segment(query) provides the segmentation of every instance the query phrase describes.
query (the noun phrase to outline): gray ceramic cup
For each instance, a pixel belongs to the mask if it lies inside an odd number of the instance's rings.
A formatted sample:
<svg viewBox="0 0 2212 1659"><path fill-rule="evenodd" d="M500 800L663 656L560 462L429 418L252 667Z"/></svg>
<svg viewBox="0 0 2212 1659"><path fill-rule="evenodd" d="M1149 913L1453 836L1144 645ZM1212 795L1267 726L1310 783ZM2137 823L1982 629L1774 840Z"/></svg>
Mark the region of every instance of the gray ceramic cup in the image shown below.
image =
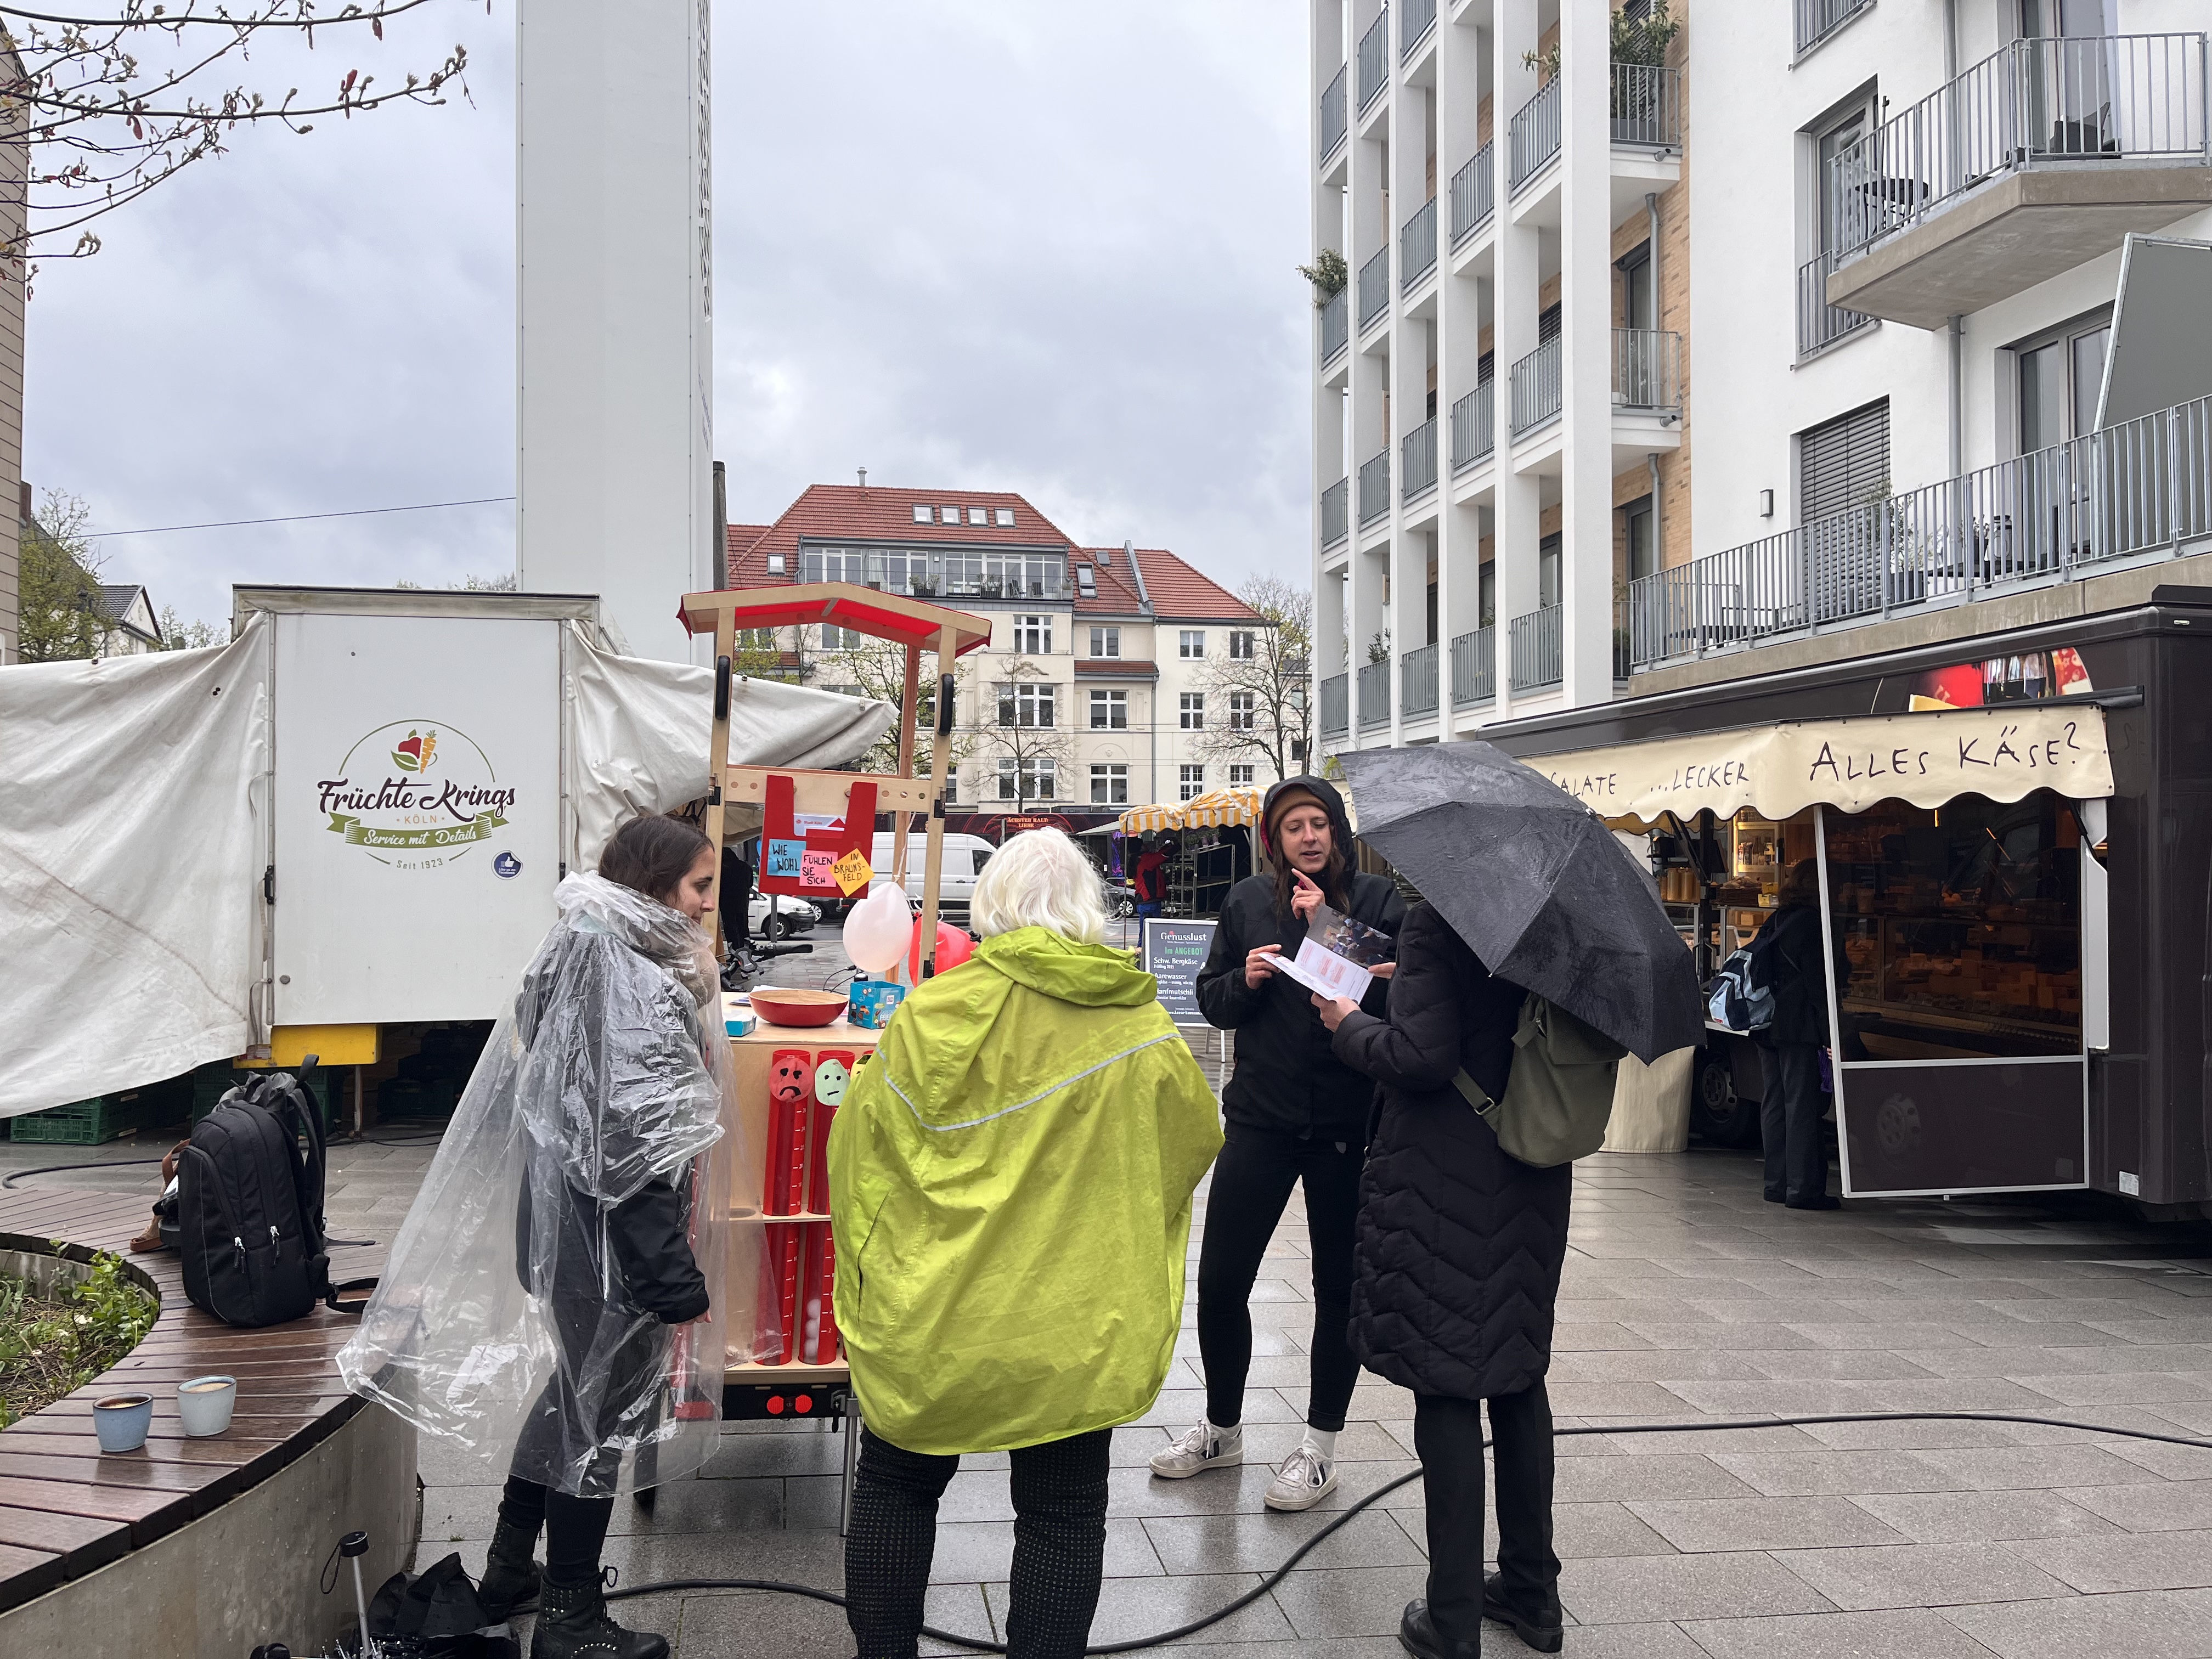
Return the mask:
<svg viewBox="0 0 2212 1659"><path fill-rule="evenodd" d="M227 1431L232 1419L237 1394L235 1377L225 1375L210 1375L189 1380L179 1386L178 1398L179 1414L185 1433L189 1437L200 1437L219 1436Z"/></svg>
<svg viewBox="0 0 2212 1659"><path fill-rule="evenodd" d="M150 1424L153 1403L151 1396L144 1394L118 1394L99 1400L94 1406L94 1427L102 1453L121 1453L137 1450L143 1447Z"/></svg>

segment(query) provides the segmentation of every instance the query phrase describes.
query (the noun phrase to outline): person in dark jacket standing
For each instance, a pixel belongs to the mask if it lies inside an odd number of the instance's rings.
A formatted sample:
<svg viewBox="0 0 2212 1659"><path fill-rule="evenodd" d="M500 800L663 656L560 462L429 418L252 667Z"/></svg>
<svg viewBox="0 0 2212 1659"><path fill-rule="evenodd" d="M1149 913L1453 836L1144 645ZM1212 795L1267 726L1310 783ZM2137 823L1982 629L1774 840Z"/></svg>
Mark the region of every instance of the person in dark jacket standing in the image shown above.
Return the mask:
<svg viewBox="0 0 2212 1659"><path fill-rule="evenodd" d="M1280 1466L1264 1498L1271 1509L1306 1510L1335 1487L1334 1449L1358 1371L1345 1336L1352 1275L1352 1231L1372 1086L1336 1058L1307 990L1269 966L1272 957L1295 954L1306 934L1306 920L1323 900L1341 913L1395 935L1403 920L1403 902L1388 878L1357 871L1352 831L1340 793L1321 779L1302 775L1275 784L1262 803L1263 845L1275 873L1249 877L1231 888L1196 986L1199 1006L1211 1024L1235 1030L1235 1068L1224 1096L1226 1142L1213 1170L1200 1253L1197 1326L1208 1392L1205 1419L1150 1460L1155 1474L1175 1479L1242 1462L1241 1409L1252 1343L1249 1302L1264 1252L1296 1185L1304 1186L1315 1304L1306 1436ZM1385 988L1378 981L1368 998L1377 1012L1384 1006Z"/></svg>
<svg viewBox="0 0 2212 1659"><path fill-rule="evenodd" d="M1821 970L1823 940L1817 861L1805 859L1791 867L1782 883L1776 912L1764 926L1753 947L1766 970L1775 999L1771 1024L1757 1036L1762 1062L1761 1127L1765 1154L1765 1199L1797 1209L1822 1210L1839 1208L1839 1200L1827 1193L1827 1160L1823 1121L1826 1107L1820 1080L1820 1050L1831 1043L1826 983ZM1849 980L1849 964L1839 951L1836 967L1838 985Z"/></svg>
<svg viewBox="0 0 2212 1659"><path fill-rule="evenodd" d="M1553 1537L1553 1445L1546 1378L1569 1223L1571 1165L1537 1170L1510 1157L1452 1081L1462 1067L1495 1100L1505 1094L1523 988L1494 976L1434 908L1422 903L1406 916L1386 1020L1340 1000L1319 1006L1340 1060L1380 1085L1376 1127L1362 1184L1349 1338L1365 1367L1415 1393L1415 1445L1424 1469L1429 1568L1426 1600L1409 1603L1401 1624L1401 1643L1420 1659L1474 1659L1484 1616L1513 1624L1523 1642L1542 1652L1559 1651L1563 1641ZM1484 1470L1481 1408L1486 1401L1495 1448L1499 1573L1484 1581Z"/></svg>

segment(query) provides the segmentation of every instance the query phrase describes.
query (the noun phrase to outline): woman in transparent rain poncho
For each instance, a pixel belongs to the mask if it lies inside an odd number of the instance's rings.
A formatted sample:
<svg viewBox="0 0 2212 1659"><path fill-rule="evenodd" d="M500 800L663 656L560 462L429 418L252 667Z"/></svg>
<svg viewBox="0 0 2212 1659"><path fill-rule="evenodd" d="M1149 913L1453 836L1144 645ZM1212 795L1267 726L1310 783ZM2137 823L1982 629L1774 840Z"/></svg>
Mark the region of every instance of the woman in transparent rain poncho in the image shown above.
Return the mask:
<svg viewBox="0 0 2212 1659"><path fill-rule="evenodd" d="M605 1613L599 1561L626 1453L639 1486L689 1474L714 1449L725 1358L721 1285L732 1249L758 1243L733 1237L723 1195L737 1148L732 1071L709 943L698 924L710 899L714 862L706 836L678 819L647 816L623 826L591 875L570 875L557 890L558 916L490 1039L392 1252L388 1268L339 1364L349 1387L484 1458L507 1456L508 1474L480 1597L495 1620L538 1594L532 1659L660 1659L669 1650L660 1637L623 1630ZM548 1542L543 1575L532 1559L541 1526Z"/></svg>

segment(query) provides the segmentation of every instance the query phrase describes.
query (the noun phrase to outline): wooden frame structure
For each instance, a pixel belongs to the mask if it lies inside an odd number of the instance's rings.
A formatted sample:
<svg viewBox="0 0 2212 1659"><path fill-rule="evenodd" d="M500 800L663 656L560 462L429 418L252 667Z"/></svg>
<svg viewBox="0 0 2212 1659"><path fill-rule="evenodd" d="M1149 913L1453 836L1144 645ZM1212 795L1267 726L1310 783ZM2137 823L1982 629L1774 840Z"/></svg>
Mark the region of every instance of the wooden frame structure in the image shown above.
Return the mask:
<svg viewBox="0 0 2212 1659"><path fill-rule="evenodd" d="M714 638L715 693L708 761L710 785L705 828L715 848L717 901L726 805L767 802L774 779L787 780L793 809L801 813L842 816L856 779L873 785L878 809L894 814L892 880L903 890L909 813L927 813L920 978L933 972L950 737L953 719L954 665L957 658L988 644L991 634L988 618L848 583L820 583L686 594L679 612L689 632ZM905 646L905 669L899 732L899 769L896 776L775 768L729 767L728 720L738 632L804 625L831 625ZM934 651L939 682L931 773L927 781L914 778L915 748L918 738L921 657L924 650ZM871 837L873 824L848 830Z"/></svg>

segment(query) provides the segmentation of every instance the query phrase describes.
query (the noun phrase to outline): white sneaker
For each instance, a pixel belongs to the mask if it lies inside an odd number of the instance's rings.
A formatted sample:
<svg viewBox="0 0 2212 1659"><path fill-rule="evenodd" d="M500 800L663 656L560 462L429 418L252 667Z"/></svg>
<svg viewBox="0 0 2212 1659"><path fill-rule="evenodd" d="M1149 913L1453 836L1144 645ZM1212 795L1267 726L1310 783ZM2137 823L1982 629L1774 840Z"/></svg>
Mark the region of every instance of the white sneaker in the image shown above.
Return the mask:
<svg viewBox="0 0 2212 1659"><path fill-rule="evenodd" d="M1154 1475L1172 1479L1187 1478L1208 1469L1241 1465L1243 1459L1241 1428L1223 1432L1204 1420L1150 1458L1149 1464Z"/></svg>
<svg viewBox="0 0 2212 1659"><path fill-rule="evenodd" d="M1314 1447L1301 1443L1281 1464L1263 1494L1266 1506L1275 1510L1301 1511L1310 1508L1336 1488L1337 1478L1334 1465Z"/></svg>

